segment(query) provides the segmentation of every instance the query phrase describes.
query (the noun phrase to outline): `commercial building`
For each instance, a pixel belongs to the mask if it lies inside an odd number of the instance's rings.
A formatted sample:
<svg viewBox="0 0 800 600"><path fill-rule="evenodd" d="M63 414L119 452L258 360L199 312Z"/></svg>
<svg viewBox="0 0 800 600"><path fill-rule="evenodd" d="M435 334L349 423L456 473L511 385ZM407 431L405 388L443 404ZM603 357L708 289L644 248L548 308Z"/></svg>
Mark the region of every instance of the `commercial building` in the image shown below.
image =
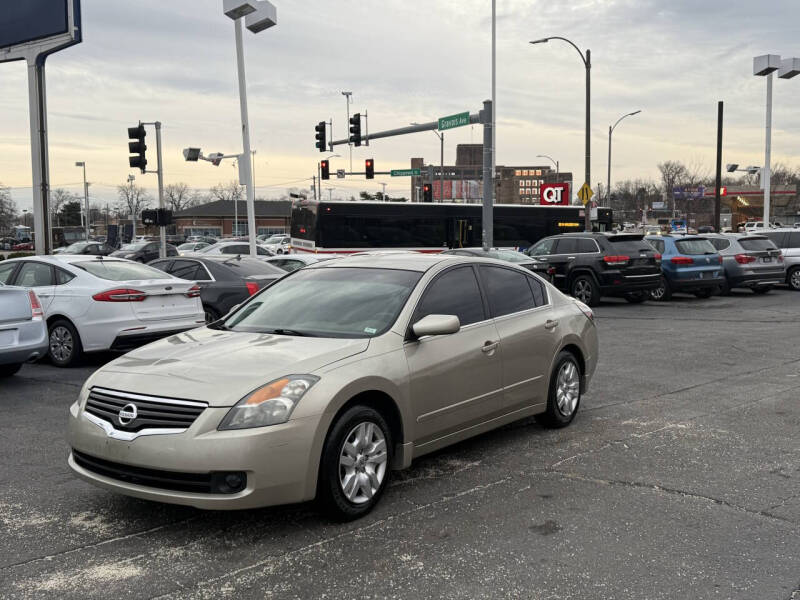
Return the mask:
<svg viewBox="0 0 800 600"><path fill-rule="evenodd" d="M208 235L216 237L222 237L234 235L248 235L247 222L246 201L242 200L235 203L231 201L220 200L204 204L200 204L173 214L175 228L179 235ZM291 201L273 201L255 200L256 235L290 232Z"/></svg>
<svg viewBox="0 0 800 600"><path fill-rule="evenodd" d="M424 158L411 158L411 169L420 169L422 175L411 177L411 201L420 201L422 197L422 186L428 183L432 185L433 202L480 203L483 197L483 144L459 144L456 149L456 165L444 165L443 172L444 185L442 190L442 169L440 165L424 165ZM546 183L570 183L570 197L575 195L572 185L572 173L557 173L548 165L503 166L497 165L495 171L495 204L540 204L540 187Z"/></svg>

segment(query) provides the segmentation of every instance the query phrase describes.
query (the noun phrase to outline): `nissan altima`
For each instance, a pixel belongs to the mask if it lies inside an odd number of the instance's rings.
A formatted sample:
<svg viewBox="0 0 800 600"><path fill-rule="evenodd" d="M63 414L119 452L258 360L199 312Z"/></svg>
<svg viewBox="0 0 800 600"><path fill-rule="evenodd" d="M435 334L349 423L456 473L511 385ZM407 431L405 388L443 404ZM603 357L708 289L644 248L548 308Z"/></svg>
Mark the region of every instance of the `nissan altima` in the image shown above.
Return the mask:
<svg viewBox="0 0 800 600"><path fill-rule="evenodd" d="M491 259L406 253L325 261L291 273L208 326L174 335L128 353L97 370L85 383L69 416L70 467L79 477L98 486L130 496L209 509L249 508L317 499L333 517L355 519L372 509L386 488L392 470L407 468L416 457L516 420L538 414L547 425L563 428L573 420L598 360L598 339L591 309L562 293L525 268Z"/></svg>

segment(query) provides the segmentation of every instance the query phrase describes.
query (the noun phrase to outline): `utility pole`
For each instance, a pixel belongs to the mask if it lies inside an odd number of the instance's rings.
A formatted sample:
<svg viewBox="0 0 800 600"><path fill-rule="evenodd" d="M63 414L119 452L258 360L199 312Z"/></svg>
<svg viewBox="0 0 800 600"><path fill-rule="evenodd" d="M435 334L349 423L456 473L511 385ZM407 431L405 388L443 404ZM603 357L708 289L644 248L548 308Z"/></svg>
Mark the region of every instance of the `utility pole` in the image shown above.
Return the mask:
<svg viewBox="0 0 800 600"><path fill-rule="evenodd" d="M136 205L135 203L131 205L132 235L131 242L134 242L136 237ZM135 175L129 175L128 180L130 188L130 196L132 199L134 180L135 182Z"/></svg>
<svg viewBox="0 0 800 600"><path fill-rule="evenodd" d="M346 97L347 119L348 128L349 127L350 117L349 108L351 100L352 92L350 91L342 91L341 93ZM352 144L348 139L348 143L350 158L350 171L352 172L353 168L352 163Z"/></svg>
<svg viewBox="0 0 800 600"><path fill-rule="evenodd" d="M720 233L721 197L721 186L722 150L723 113L723 101L718 101L717 143L716 166L715 191L714 208L714 231Z"/></svg>
<svg viewBox="0 0 800 600"><path fill-rule="evenodd" d="M89 217L90 213L88 195L88 187L86 179L86 173L85 160L80 162L76 162L75 166L83 168L83 178L84 194L85 206L84 208L86 216L85 221L81 224L85 226L85 235L87 242L89 239L90 221Z"/></svg>
<svg viewBox="0 0 800 600"><path fill-rule="evenodd" d="M485 251L493 247L493 194L492 159L493 119L493 108L491 100L486 100L480 116L483 127L483 195L482 224L482 244Z"/></svg>

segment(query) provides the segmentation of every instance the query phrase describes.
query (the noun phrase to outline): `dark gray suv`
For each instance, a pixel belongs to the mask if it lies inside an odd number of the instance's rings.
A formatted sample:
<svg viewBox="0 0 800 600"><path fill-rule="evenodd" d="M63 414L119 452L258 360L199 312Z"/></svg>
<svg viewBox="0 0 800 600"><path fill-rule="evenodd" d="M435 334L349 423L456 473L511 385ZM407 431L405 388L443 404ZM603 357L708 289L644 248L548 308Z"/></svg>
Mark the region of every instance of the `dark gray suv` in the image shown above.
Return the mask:
<svg viewBox="0 0 800 600"><path fill-rule="evenodd" d="M723 295L733 288L749 288L755 293L766 293L775 285L785 282L786 274L783 255L771 240L762 234L706 234L702 236L710 241L722 257L725 276L725 282L722 287Z"/></svg>

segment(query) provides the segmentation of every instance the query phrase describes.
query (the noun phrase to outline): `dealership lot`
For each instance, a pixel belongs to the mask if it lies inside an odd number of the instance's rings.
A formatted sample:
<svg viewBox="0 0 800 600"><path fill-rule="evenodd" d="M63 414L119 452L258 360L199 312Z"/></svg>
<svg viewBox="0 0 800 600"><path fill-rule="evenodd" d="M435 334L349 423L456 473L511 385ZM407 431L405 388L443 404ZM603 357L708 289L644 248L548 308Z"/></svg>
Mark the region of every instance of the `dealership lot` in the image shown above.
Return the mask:
<svg viewBox="0 0 800 600"><path fill-rule="evenodd" d="M112 355L94 356L88 366L65 371L45 364L25 365L18 375L0 383L0 583L0 595L12 597L238 597L317 598L321 597L740 598L800 598L800 442L800 358L795 347L800 335L800 295L782 288L760 297L746 290L708 299L676 296L670 303L607 301L597 308L602 358L576 420L566 430L545 430L531 418L423 458L395 477L382 503L367 517L345 525L328 522L309 505L220 514L150 503L107 493L75 479L66 467L66 412L86 377Z"/></svg>

